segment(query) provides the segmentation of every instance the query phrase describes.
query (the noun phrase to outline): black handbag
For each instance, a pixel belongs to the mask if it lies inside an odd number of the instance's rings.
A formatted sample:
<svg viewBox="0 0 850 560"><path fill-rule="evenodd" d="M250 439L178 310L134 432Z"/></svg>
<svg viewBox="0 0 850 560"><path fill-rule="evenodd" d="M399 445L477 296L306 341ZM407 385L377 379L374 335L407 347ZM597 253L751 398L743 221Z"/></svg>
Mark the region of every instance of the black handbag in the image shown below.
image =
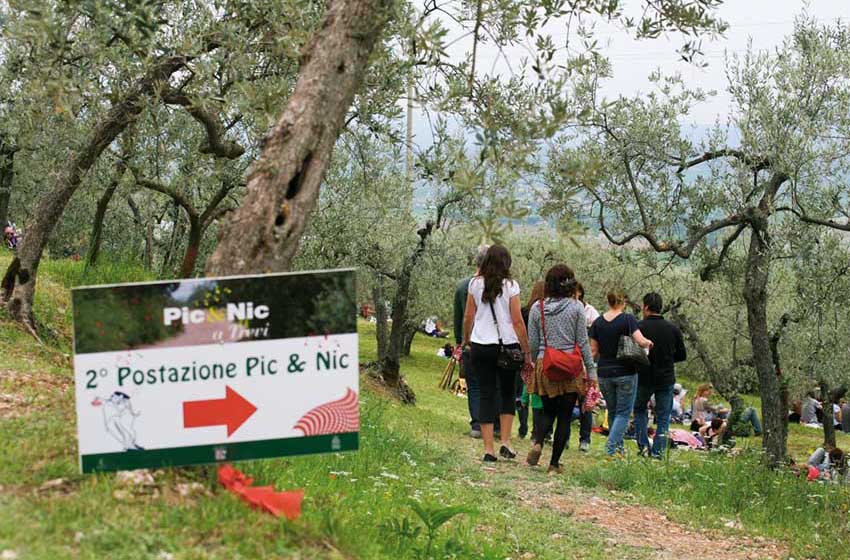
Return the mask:
<svg viewBox="0 0 850 560"><path fill-rule="evenodd" d="M631 335L621 335L618 342L618 346L616 358L622 361L635 363L646 366L650 365L649 359L646 353L634 340Z"/></svg>
<svg viewBox="0 0 850 560"><path fill-rule="evenodd" d="M506 346L503 342L500 331L498 322L492 302L490 302L491 313L496 327L498 337L499 345L497 356L497 365L500 369L513 370L519 370L524 366L525 362L523 353L519 345Z"/></svg>

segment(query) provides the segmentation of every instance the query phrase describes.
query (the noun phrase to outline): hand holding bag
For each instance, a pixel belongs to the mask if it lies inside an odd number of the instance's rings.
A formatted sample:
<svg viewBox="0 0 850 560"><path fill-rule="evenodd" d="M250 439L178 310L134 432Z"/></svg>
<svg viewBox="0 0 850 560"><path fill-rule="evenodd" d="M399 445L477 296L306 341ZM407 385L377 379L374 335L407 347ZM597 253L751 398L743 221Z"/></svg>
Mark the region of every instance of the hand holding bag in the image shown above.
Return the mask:
<svg viewBox="0 0 850 560"><path fill-rule="evenodd" d="M503 342L500 331L493 304L494 303L490 302L491 313L494 321L498 337L499 345L497 356L497 366L502 369L513 370L519 370L525 365L525 361L523 353L520 347L516 346L506 346Z"/></svg>
<svg viewBox="0 0 850 560"><path fill-rule="evenodd" d="M632 362L646 366L650 365L649 359L647 353L634 340L631 335L621 335L618 342L618 348L616 358L621 361Z"/></svg>
<svg viewBox="0 0 850 560"><path fill-rule="evenodd" d="M545 321L544 301L541 298L540 303L541 328L543 335L544 351L542 368L545 376L551 381L564 381L576 378L580 376L584 369L583 359L577 343L575 344L572 352L568 352L554 348L549 347L546 334Z"/></svg>

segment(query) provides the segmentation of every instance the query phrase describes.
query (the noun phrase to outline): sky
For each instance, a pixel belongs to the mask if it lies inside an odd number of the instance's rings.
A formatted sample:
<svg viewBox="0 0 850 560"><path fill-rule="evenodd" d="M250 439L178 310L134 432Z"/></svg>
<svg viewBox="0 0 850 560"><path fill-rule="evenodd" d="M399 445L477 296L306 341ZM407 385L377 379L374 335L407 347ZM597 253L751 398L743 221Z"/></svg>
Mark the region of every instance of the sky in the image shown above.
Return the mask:
<svg viewBox="0 0 850 560"><path fill-rule="evenodd" d="M683 43L681 37L675 35L652 40L635 40L620 28L606 24L597 24L595 36L613 66L613 74L604 87L605 96L632 95L650 90L651 85L646 76L658 68L665 74L680 73L687 84L697 86L706 91L717 90L717 95L697 108L691 115L693 125L711 125L718 118L724 120L729 110L729 97L725 90L724 54L745 53L749 39L756 50L774 50L792 32L795 18L805 10L821 23L850 20L850 0L726 0L717 13L730 25L723 37L703 40L702 50L705 54L702 60L709 64L704 69L677 59L676 49ZM522 44L505 50L503 54L491 44L479 45L477 64L478 73L498 73L508 75L519 67L521 59L533 51ZM472 37L461 38L458 28L447 22L443 22L450 29L449 40L454 36L458 39L448 50L450 57L464 57L471 51ZM547 25L546 32L551 34L556 44L563 44L566 34L563 22ZM627 9L635 9L643 3L638 0L625 0Z"/></svg>
<svg viewBox="0 0 850 560"><path fill-rule="evenodd" d="M712 124L717 117L725 118L729 109L729 97L725 90L724 54L744 54L751 39L754 49L770 51L781 45L785 37L792 33L795 17L805 10L821 23L828 23L840 18L845 24L850 18L850 0L811 0L807 3L800 0L726 0L719 11L719 16L730 25L723 37L703 41L704 62L709 64L705 69L676 60L675 49L681 43L675 38L637 41L613 30L607 35L608 45L605 51L613 65L613 77L605 88L607 95L631 95L651 88L646 76L658 67L666 74L680 72L686 83L694 84L705 90L717 90L717 95L690 115L696 124Z"/></svg>

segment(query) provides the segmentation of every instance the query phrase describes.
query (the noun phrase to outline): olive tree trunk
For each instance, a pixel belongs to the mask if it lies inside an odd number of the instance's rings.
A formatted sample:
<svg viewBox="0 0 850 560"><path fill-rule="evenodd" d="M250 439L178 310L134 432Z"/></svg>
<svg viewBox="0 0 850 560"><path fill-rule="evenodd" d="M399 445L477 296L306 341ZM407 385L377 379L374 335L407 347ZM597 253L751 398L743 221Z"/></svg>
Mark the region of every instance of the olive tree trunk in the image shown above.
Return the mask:
<svg viewBox="0 0 850 560"><path fill-rule="evenodd" d="M744 298L746 302L749 332L751 341L754 364L759 382L759 391L762 403L763 437L763 447L767 466L774 468L786 459L787 419L787 410L783 410L782 389L779 376L772 357L767 318L767 289L769 277L769 242L767 238L766 220L753 224L747 257L744 287Z"/></svg>
<svg viewBox="0 0 850 560"><path fill-rule="evenodd" d="M10 281L13 285L10 291L7 303L10 316L34 328L35 320L32 310L39 264L45 247L55 226L59 221L67 204L82 182L84 176L95 163L101 154L141 113L147 96L154 93L172 74L186 65L188 58L183 56L169 56L158 61L107 113L95 126L87 140L57 176L50 190L41 197L33 213L34 220L27 224L27 230L18 251L18 255L10 265L8 271L15 270Z"/></svg>
<svg viewBox="0 0 850 560"><path fill-rule="evenodd" d="M4 228L8 218L8 210L11 198L14 175L14 160L15 148L7 143L3 137L0 137L0 228Z"/></svg>
<svg viewBox="0 0 850 560"><path fill-rule="evenodd" d="M380 362L385 358L388 344L388 320L383 276L377 272L372 292L373 300L375 308L376 330L376 342L377 352L376 361Z"/></svg>
<svg viewBox="0 0 850 560"><path fill-rule="evenodd" d="M95 265L101 248L103 227L108 206L118 187L125 170L124 162L120 162L116 167L116 175L98 200L90 240L89 248L87 253L86 266L90 267Z"/></svg>
<svg viewBox="0 0 850 560"><path fill-rule="evenodd" d="M834 415L832 405L832 397L828 381L824 378L819 380L821 395L821 399L823 403L823 409L822 414L824 438L823 446L827 449L833 448L837 446L836 433L834 423Z"/></svg>
<svg viewBox="0 0 850 560"><path fill-rule="evenodd" d="M143 262L146 270L151 270L153 259L153 225L149 221L145 221L139 208L132 196L128 194L127 201L133 215L134 221L138 227L144 241L143 256Z"/></svg>
<svg viewBox="0 0 850 560"><path fill-rule="evenodd" d="M402 355L406 357L411 356L411 350L413 341L418 331L418 327L416 323L408 321L403 336L403 340Z"/></svg>
<svg viewBox="0 0 850 560"><path fill-rule="evenodd" d="M307 44L295 87L279 120L263 141L261 154L249 173L246 196L222 231L239 231L240 235L221 235L217 247L207 263L207 272L214 275L254 272L288 270L310 216L316 205L321 185L346 114L364 75L371 53L390 15L394 0L330 0L324 19Z"/></svg>

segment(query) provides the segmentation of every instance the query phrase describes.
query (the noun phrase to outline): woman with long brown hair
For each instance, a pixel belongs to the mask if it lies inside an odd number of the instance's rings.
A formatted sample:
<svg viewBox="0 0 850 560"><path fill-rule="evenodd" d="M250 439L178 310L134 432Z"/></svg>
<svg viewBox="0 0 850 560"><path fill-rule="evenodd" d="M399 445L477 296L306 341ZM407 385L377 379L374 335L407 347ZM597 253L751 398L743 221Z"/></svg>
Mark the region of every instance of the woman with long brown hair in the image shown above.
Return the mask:
<svg viewBox="0 0 850 560"><path fill-rule="evenodd" d="M560 473L564 470L559 460L566 446L574 407L586 390L586 384L596 384L596 367L591 354L583 305L575 299L576 283L574 272L567 265L559 264L554 266L547 272L545 282L545 299L532 306L529 315L529 344L537 365L529 380L528 391L540 396L543 404L543 422L534 424L534 444L527 458L527 464L534 466L539 461L546 432L555 424L554 441L548 472ZM581 375L560 379L550 379L544 370L544 353L547 347L568 353L580 350L587 373L587 380Z"/></svg>
<svg viewBox="0 0 850 560"><path fill-rule="evenodd" d="M471 346L471 357L474 369L480 381L480 407L479 414L485 453L483 462L497 462L494 447L494 422L497 415L500 419L501 446L499 452L502 457L510 459L517 457L510 443L512 424L515 411L515 382L517 371L523 367L531 367L526 329L522 319L519 296L520 290L519 284L510 277L511 257L507 249L500 245L493 245L489 249L480 269L480 273L470 281L464 320L464 346Z"/></svg>

